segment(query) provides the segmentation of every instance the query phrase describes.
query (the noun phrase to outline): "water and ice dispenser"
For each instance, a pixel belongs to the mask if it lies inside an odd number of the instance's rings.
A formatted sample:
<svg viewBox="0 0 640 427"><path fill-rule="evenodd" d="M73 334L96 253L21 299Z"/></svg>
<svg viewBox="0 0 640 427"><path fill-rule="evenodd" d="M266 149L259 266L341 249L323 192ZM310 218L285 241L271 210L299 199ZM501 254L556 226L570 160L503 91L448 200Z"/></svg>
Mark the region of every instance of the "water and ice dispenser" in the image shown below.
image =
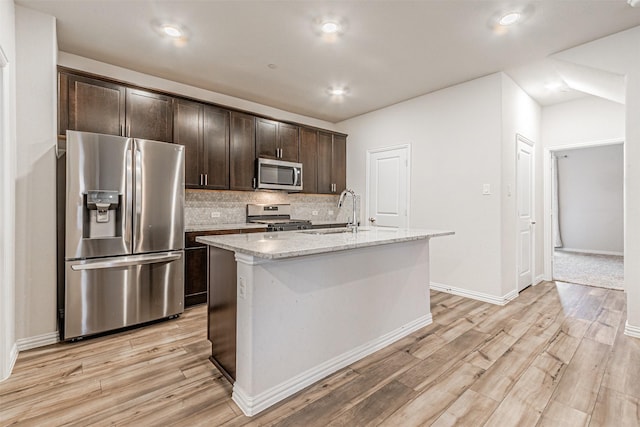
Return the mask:
<svg viewBox="0 0 640 427"><path fill-rule="evenodd" d="M121 209L120 195L118 191L94 190L96 191L88 191L85 196L85 213L88 213L88 221L85 220L83 236L86 238L99 238L118 237L119 224L121 219L120 211Z"/></svg>

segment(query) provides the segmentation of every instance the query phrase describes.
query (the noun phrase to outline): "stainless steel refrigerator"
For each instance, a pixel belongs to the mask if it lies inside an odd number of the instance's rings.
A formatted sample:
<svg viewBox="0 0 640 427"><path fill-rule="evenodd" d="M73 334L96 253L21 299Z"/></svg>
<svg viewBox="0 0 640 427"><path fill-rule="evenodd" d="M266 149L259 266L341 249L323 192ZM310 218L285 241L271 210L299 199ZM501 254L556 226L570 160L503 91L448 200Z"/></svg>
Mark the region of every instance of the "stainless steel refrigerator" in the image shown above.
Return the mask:
<svg viewBox="0 0 640 427"><path fill-rule="evenodd" d="M108 331L180 314L183 310L184 292L184 146L154 141L82 132L67 131L66 155L59 159L58 212L59 246L58 309L61 340L67 340Z"/></svg>

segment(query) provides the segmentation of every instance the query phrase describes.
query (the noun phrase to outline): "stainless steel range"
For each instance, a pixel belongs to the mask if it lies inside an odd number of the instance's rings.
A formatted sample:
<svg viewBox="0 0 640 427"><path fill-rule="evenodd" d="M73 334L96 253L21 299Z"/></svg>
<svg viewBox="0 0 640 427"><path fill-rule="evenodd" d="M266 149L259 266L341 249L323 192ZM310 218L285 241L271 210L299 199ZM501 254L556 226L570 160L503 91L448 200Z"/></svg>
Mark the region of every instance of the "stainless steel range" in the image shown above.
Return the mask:
<svg viewBox="0 0 640 427"><path fill-rule="evenodd" d="M267 225L267 231L281 231L302 230L311 228L311 222L307 220L295 219L291 219L291 204L274 204L270 205L262 204L247 204L246 217L247 223L258 223Z"/></svg>

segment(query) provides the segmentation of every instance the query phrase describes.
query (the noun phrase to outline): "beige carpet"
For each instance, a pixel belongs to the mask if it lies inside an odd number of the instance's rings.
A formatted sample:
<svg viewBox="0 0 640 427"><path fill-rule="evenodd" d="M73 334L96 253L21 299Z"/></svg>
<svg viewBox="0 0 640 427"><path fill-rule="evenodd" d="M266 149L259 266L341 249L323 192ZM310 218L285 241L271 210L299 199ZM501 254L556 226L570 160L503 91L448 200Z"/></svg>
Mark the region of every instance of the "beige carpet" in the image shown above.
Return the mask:
<svg viewBox="0 0 640 427"><path fill-rule="evenodd" d="M601 255L567 252L557 249L554 253L554 267L553 276L554 280L613 289L623 289L624 285L624 256Z"/></svg>

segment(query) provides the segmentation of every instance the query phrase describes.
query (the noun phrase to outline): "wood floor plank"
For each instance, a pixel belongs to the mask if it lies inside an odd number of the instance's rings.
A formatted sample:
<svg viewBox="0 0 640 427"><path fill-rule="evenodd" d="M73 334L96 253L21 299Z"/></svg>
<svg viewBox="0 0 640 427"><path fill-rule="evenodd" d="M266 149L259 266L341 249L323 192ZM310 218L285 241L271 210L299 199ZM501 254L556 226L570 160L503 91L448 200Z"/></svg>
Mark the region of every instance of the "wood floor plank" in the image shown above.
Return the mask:
<svg viewBox="0 0 640 427"><path fill-rule="evenodd" d="M477 347L487 340L488 335L473 330L469 330L441 348L426 359L421 361L401 375L399 376L398 380L407 386L419 391L427 387L438 377L449 369L457 362L465 357Z"/></svg>
<svg viewBox="0 0 640 427"><path fill-rule="evenodd" d="M499 404L499 403L472 390L467 389L461 396L440 415L432 425L434 427L475 427L484 424Z"/></svg>
<svg viewBox="0 0 640 427"><path fill-rule="evenodd" d="M396 381L392 381L347 411L332 420L327 426L332 427L345 426L343 427L358 426L374 426L378 424L380 419L387 418L390 414L394 412L408 400L411 400L417 393L412 389Z"/></svg>
<svg viewBox="0 0 640 427"><path fill-rule="evenodd" d="M580 344L576 353L561 379L554 395L553 400L588 414L592 412L604 374L606 365L611 347L588 339L583 339Z"/></svg>
<svg viewBox="0 0 640 427"><path fill-rule="evenodd" d="M539 426L550 427L556 427L560 426L565 427L581 427L589 425L590 420L590 416L587 414L578 410L562 404L556 401L552 401L547 408L540 421Z"/></svg>
<svg viewBox="0 0 640 427"><path fill-rule="evenodd" d="M485 426L500 426L504 425L523 426L535 426L548 403L560 379L562 372L566 366L560 359L543 352L534 361L532 365L527 368L488 420Z"/></svg>
<svg viewBox="0 0 640 427"><path fill-rule="evenodd" d="M610 310L601 306L596 318L592 323L590 327L585 334L585 337L604 344L612 345L615 339L622 315L621 311Z"/></svg>
<svg viewBox="0 0 640 427"><path fill-rule="evenodd" d="M626 427L637 427L640 423L640 399L605 387L601 387L591 419L591 426L597 426Z"/></svg>
<svg viewBox="0 0 640 427"><path fill-rule="evenodd" d="M358 377L327 395L313 402L291 415L274 424L279 427L315 426L324 427L327 422L327 417L333 418L348 410L388 383L420 360L404 352L396 352L375 367L368 367L359 372Z"/></svg>

